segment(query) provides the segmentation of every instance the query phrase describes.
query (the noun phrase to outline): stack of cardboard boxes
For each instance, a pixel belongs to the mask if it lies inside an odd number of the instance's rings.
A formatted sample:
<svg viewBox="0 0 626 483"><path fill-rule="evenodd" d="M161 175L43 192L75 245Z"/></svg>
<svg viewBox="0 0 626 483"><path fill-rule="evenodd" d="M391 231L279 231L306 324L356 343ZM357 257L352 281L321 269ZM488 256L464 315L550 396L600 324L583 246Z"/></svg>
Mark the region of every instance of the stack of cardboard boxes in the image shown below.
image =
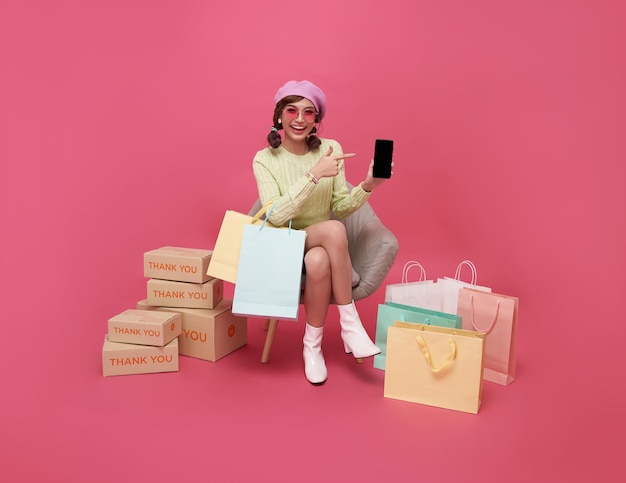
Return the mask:
<svg viewBox="0 0 626 483"><path fill-rule="evenodd" d="M232 300L223 299L223 281L205 274L213 251L207 250L166 246L144 253L144 276L148 278L147 287L147 298L137 303L135 309L125 311L109 320L109 331L102 350L103 372L104 376L117 375L178 371L178 354L214 362L246 344L247 340L247 318L232 315Z"/></svg>

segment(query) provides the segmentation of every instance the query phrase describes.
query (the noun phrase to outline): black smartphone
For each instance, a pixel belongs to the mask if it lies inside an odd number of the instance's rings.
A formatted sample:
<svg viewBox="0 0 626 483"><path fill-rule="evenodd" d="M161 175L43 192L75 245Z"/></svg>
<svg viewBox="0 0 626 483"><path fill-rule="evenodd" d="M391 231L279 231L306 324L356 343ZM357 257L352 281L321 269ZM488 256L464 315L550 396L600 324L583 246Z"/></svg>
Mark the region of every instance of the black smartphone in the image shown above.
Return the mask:
<svg viewBox="0 0 626 483"><path fill-rule="evenodd" d="M378 178L390 178L391 176L393 145L393 140L376 139L375 143L373 173L373 177Z"/></svg>

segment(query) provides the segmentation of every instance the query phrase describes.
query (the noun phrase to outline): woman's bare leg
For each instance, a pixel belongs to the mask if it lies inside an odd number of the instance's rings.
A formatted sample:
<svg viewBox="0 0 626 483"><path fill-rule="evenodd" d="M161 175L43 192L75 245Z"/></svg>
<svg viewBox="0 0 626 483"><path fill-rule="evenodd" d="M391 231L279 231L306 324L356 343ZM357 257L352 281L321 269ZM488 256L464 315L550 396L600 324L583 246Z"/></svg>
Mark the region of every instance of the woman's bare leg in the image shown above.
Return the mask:
<svg viewBox="0 0 626 483"><path fill-rule="evenodd" d="M327 370L321 347L323 334L323 328L328 310L331 294L331 270L329 257L325 249L319 246L312 246L306 253L304 259L306 274L304 293L304 303L307 319L303 341L303 355L306 380L315 385L323 384L328 377Z"/></svg>
<svg viewBox="0 0 626 483"><path fill-rule="evenodd" d="M349 304L352 300L352 266L350 256L348 250L348 244L345 226L340 222L336 220L329 220L306 227L307 236L305 250L309 251L314 248L319 247L324 249L327 255L330 267L331 292L337 304Z"/></svg>
<svg viewBox="0 0 626 483"><path fill-rule="evenodd" d="M346 353L352 353L355 358L360 359L378 354L382 351L373 343L363 326L353 301L351 284L352 268L345 227L340 221L330 220L306 227L307 232L305 261L307 273L305 289L305 306L308 324L315 327L322 327L326 316L331 294L333 295L339 311L342 337ZM326 372L317 372L313 367L322 367L321 351L317 352L317 343L307 341L305 336L305 370L312 374L318 374L319 379L325 378ZM309 279L309 266L314 271ZM307 376L311 382L317 378ZM317 341L321 344L319 333ZM310 354L316 354L315 358Z"/></svg>
<svg viewBox="0 0 626 483"><path fill-rule="evenodd" d="M307 319L307 323L315 327L323 327L327 314L331 296L331 269L329 257L325 249L318 246L309 249L306 253L304 259L306 273L305 286L303 300Z"/></svg>

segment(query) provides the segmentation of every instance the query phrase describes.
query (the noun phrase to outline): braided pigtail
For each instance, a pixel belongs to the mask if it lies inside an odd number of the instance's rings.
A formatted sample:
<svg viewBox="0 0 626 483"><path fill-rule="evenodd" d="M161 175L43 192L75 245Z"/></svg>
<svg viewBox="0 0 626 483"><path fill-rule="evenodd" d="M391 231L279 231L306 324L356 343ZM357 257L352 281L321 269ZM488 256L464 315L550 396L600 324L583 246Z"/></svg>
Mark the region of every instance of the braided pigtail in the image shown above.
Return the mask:
<svg viewBox="0 0 626 483"><path fill-rule="evenodd" d="M307 139L307 144L310 150L317 150L321 144L321 140L317 137L316 132L317 134L317 128L313 127Z"/></svg>
<svg viewBox="0 0 626 483"><path fill-rule="evenodd" d="M277 148L281 145L282 141L281 137L278 131L278 130L282 128L279 123L279 127L273 126L272 127L267 137L268 144L273 148Z"/></svg>

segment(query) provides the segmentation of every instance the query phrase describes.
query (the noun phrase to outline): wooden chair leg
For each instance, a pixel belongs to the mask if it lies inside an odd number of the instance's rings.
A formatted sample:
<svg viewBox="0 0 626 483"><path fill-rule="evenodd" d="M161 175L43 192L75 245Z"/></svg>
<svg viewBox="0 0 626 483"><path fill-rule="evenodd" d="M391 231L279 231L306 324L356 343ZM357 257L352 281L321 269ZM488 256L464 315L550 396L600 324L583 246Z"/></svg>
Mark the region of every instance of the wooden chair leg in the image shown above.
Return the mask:
<svg viewBox="0 0 626 483"><path fill-rule="evenodd" d="M269 359L269 356L274 339L277 330L278 320L274 319L268 319L266 322L266 327L267 333L261 360L262 363L267 363Z"/></svg>

